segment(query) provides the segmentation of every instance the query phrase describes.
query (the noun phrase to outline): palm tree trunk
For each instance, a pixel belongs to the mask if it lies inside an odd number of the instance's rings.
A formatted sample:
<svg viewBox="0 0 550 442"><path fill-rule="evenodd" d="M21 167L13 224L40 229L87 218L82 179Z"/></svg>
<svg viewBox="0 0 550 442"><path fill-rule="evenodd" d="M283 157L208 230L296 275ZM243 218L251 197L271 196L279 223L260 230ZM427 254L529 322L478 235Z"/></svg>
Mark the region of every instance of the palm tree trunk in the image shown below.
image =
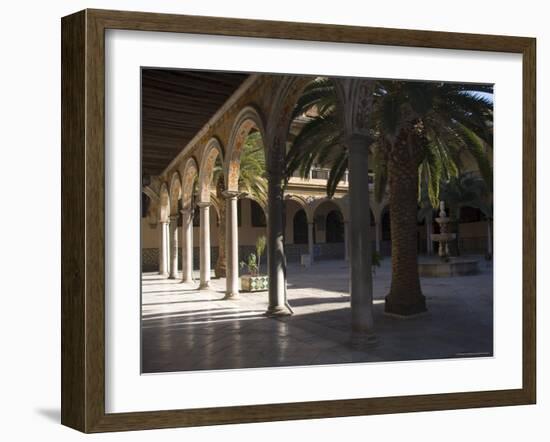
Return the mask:
<svg viewBox="0 0 550 442"><path fill-rule="evenodd" d="M223 178L221 176L216 185L216 196L219 203L218 211L219 215L218 232L218 255L215 267L215 276L218 278L226 277L226 255L225 251L226 247L226 209L225 200L223 196L223 192L225 189Z"/></svg>
<svg viewBox="0 0 550 442"><path fill-rule="evenodd" d="M389 206L390 214L392 272L390 293L386 296L385 311L389 313L406 316L426 311L425 298L421 291L417 258L417 200L418 178L418 162L407 153L405 145L403 154L397 157L393 156L388 163L388 170L390 202Z"/></svg>

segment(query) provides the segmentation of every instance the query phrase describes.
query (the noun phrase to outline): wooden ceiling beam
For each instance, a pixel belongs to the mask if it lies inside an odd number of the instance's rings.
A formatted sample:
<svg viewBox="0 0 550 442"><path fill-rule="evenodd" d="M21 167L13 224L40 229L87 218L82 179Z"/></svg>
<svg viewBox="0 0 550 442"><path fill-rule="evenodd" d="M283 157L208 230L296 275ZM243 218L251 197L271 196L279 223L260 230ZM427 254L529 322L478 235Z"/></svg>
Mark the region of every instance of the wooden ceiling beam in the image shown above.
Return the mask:
<svg viewBox="0 0 550 442"><path fill-rule="evenodd" d="M249 74L237 73L227 73L211 71L194 71L146 68L142 72L142 170L144 174L158 175L196 134L247 78Z"/></svg>

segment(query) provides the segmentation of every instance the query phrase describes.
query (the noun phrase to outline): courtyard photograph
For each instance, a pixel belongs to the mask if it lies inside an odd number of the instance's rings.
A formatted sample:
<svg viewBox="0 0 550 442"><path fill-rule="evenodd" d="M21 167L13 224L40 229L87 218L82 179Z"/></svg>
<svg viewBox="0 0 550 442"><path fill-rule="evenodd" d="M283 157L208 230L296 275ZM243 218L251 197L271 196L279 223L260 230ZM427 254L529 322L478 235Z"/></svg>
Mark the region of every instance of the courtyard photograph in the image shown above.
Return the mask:
<svg viewBox="0 0 550 442"><path fill-rule="evenodd" d="M493 85L486 84L145 68L141 69L141 373L146 373L466 358L493 357Z"/></svg>

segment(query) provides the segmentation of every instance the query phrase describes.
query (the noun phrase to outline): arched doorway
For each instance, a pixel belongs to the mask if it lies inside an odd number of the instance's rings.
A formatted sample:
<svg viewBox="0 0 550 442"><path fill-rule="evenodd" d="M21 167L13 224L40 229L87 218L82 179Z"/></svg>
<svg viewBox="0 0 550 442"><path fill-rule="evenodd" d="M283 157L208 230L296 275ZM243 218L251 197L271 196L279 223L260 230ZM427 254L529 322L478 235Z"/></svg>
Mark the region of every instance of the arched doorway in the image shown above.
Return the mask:
<svg viewBox="0 0 550 442"><path fill-rule="evenodd" d="M344 224L343 217L342 213L338 210L331 210L326 217L326 243L343 243L345 239L344 236Z"/></svg>
<svg viewBox="0 0 550 442"><path fill-rule="evenodd" d="M344 259L346 251L345 239L346 231L344 213L343 214L344 207L341 201L332 199L323 199L314 206L314 226L315 238L317 239L316 254L320 260L327 259Z"/></svg>
<svg viewBox="0 0 550 442"><path fill-rule="evenodd" d="M293 244L308 244L308 234L307 217L305 212L302 208L295 213L293 220Z"/></svg>
<svg viewBox="0 0 550 442"><path fill-rule="evenodd" d="M198 204L200 208L200 284L199 288L204 289L209 287L211 276L211 262L210 216L211 194L216 195L217 186L222 169L223 161L223 150L218 138L212 138L207 144L204 150L199 171L199 200Z"/></svg>
<svg viewBox="0 0 550 442"><path fill-rule="evenodd" d="M220 257L216 266L216 271L220 268L224 269L223 274L227 274L227 285L226 298L230 298L238 294L239 256L240 243L239 238L239 225L243 221L238 219L243 207L236 198L238 193L250 195L254 199L267 200L267 184L264 147L264 135L263 123L257 110L253 106L248 106L239 113L234 123L229 139L227 156L224 164L225 186L227 201L227 214L222 215L223 225L227 224L227 237L220 241L220 253L226 244L227 250ZM226 237L224 233L220 231L220 236Z"/></svg>
<svg viewBox="0 0 550 442"><path fill-rule="evenodd" d="M308 224L309 220L305 204L301 199L290 196L286 196L284 203L284 211L283 215L284 225L284 233L285 255L288 262L299 262L302 255L309 253L308 229Z"/></svg>

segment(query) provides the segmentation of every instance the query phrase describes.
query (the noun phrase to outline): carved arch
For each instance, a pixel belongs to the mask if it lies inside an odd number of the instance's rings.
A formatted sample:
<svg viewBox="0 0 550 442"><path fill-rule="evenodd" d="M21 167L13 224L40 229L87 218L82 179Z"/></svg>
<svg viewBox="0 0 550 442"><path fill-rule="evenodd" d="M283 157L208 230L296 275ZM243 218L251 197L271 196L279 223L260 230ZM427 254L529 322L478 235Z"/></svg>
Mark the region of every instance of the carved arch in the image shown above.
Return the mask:
<svg viewBox="0 0 550 442"><path fill-rule="evenodd" d="M230 191L238 191L238 184L240 172L240 160L243 146L251 130L255 129L259 131L264 145L264 152L266 147L265 140L265 129L262 117L259 112L254 106L248 105L239 112L232 127L227 148L226 159L224 165L224 174L226 182L226 188Z"/></svg>
<svg viewBox="0 0 550 442"><path fill-rule="evenodd" d="M182 208L187 209L191 207L194 189L195 185L195 181L198 180L199 172L198 164L194 157L191 157L186 160L181 173L182 191Z"/></svg>
<svg viewBox="0 0 550 442"><path fill-rule="evenodd" d="M252 195L246 195L245 199L248 199L257 203L262 209L267 219L268 213L268 211L267 202L260 199Z"/></svg>
<svg viewBox="0 0 550 442"><path fill-rule="evenodd" d="M181 178L179 172L175 171L172 175L170 182L170 188L169 192L170 198L170 215L178 215L178 202L181 198L182 191Z"/></svg>
<svg viewBox="0 0 550 442"><path fill-rule="evenodd" d="M316 199L312 201L309 205L309 209L312 213L312 217L314 217L315 213L320 206L325 203L328 202L332 203L338 207L342 214L344 221L349 221L349 208L347 202L342 198L333 198L323 197L325 198Z"/></svg>
<svg viewBox="0 0 550 442"><path fill-rule="evenodd" d="M268 155L266 159L270 173L281 173L284 169L284 160L286 152L286 143L292 121L292 113L298 99L303 92L304 88L312 81L313 77L284 75L284 76L277 77L278 85L272 99L273 105L270 112L266 130L266 137L269 147Z"/></svg>
<svg viewBox="0 0 550 442"><path fill-rule="evenodd" d="M216 160L219 157L222 164L223 164L223 150L220 141L214 136L205 146L201 160L199 172L199 202L210 202L211 183Z"/></svg>
<svg viewBox="0 0 550 442"><path fill-rule="evenodd" d="M312 223L314 219L313 218L313 213L311 210L310 204L307 199L301 196L292 194L288 194L284 196L285 201L293 201L297 203L300 207L302 209L303 209L306 214L307 219L308 223Z"/></svg>

